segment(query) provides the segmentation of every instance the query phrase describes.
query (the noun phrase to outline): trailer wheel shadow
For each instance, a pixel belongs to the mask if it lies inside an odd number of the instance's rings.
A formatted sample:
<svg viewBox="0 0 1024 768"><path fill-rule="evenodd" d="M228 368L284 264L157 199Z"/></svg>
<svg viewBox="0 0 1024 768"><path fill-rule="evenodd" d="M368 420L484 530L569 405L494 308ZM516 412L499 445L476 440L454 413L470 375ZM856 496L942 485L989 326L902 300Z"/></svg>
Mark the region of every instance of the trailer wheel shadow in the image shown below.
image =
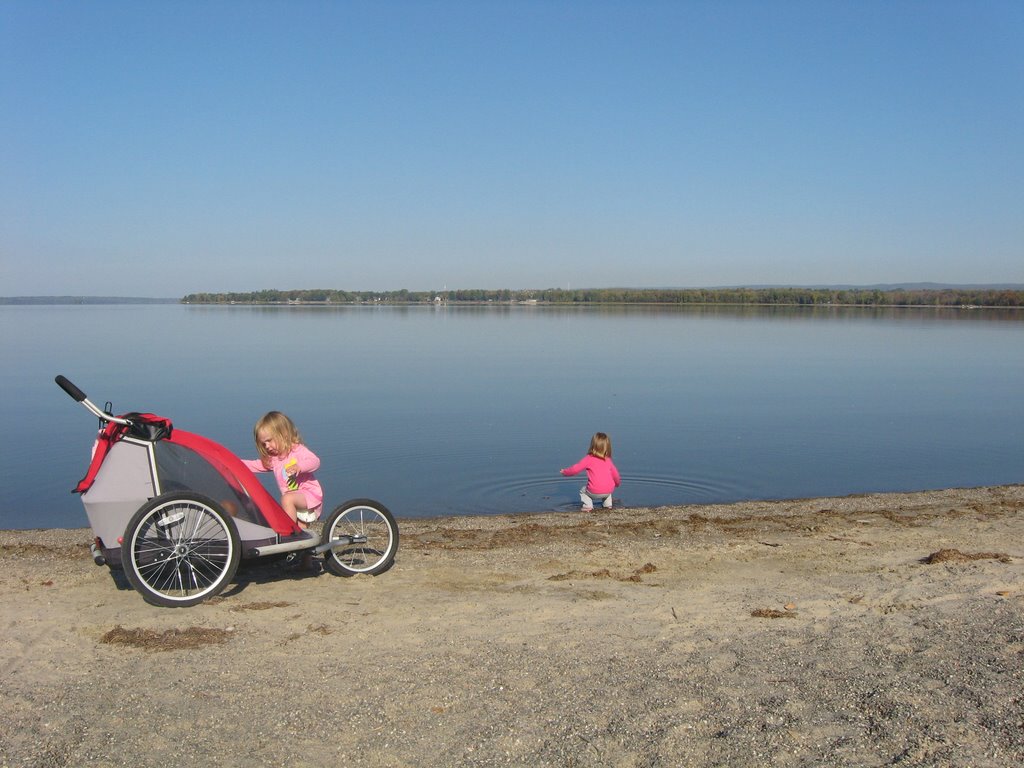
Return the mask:
<svg viewBox="0 0 1024 768"><path fill-rule="evenodd" d="M285 556L266 556L256 560L242 561L230 586L219 594L223 598L239 595L252 585L262 585L290 581L303 581L309 579L315 579L324 575L320 560L314 560L316 568L313 570L305 569L294 562L289 562Z"/></svg>
<svg viewBox="0 0 1024 768"><path fill-rule="evenodd" d="M117 590L122 591L132 591L133 587L128 580L123 568L119 567L109 566L108 571L111 578L114 583Z"/></svg>

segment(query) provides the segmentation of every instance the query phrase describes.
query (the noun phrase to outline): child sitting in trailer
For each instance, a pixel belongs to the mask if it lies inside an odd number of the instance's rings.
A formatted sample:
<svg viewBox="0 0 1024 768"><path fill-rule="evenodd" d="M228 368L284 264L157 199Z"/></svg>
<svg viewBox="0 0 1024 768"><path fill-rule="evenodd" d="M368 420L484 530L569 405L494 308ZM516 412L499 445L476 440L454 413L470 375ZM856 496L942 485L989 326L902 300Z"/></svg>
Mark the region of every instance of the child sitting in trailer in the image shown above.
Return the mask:
<svg viewBox="0 0 1024 768"><path fill-rule="evenodd" d="M291 519L304 529L320 517L323 501L323 491L314 474L321 464L319 458L303 444L299 432L289 417L279 411L271 411L259 419L254 428L254 438L260 457L256 460L242 460L252 472L272 472L281 493L281 506Z"/></svg>

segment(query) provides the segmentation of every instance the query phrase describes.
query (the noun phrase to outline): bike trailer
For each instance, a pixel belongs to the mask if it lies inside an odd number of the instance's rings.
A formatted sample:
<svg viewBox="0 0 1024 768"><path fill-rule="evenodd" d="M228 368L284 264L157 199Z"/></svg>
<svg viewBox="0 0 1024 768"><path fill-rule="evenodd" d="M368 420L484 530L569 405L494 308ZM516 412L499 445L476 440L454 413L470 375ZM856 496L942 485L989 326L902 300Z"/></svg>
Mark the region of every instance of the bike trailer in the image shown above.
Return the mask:
<svg viewBox="0 0 1024 768"><path fill-rule="evenodd" d="M273 497L235 455L217 443L202 436L174 428L170 420L151 414L129 413L118 418L129 424L109 421L99 433L88 472L74 490L81 496L91 528L99 540L97 544L107 564L120 565L123 536L132 517L151 499L173 492L186 492L213 500L230 515L244 547L248 549L279 543L281 538L301 535L302 531L287 515Z"/></svg>
<svg viewBox="0 0 1024 768"><path fill-rule="evenodd" d="M172 607L188 607L218 594L233 578L241 559L277 555L323 555L323 568L337 576L376 575L390 569L398 547L399 531L391 511L375 500L362 498L346 501L324 517L320 532L299 527L236 455L210 439L175 428L169 419L149 413L128 413L117 417L93 404L81 390L61 375L55 382L101 421L87 473L73 490L80 494L95 538L92 548L95 563L123 571L130 584L151 604Z"/></svg>

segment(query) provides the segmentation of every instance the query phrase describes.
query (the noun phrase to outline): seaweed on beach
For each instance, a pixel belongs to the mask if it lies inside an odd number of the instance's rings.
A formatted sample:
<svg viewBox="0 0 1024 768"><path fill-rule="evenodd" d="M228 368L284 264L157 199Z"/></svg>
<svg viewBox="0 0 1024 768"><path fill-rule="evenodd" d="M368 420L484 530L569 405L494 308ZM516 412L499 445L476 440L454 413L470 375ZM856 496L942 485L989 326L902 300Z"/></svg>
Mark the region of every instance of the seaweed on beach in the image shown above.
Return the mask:
<svg viewBox="0 0 1024 768"><path fill-rule="evenodd" d="M599 579L612 577L610 570L605 568L590 572L572 571L547 577L551 581L565 581L573 579L586 578L590 578Z"/></svg>
<svg viewBox="0 0 1024 768"><path fill-rule="evenodd" d="M794 618L798 615L795 611L791 611L774 609L756 609L751 612L751 616L757 618L769 618L773 619L780 618Z"/></svg>
<svg viewBox="0 0 1024 768"><path fill-rule="evenodd" d="M233 612L266 610L276 608L291 607L293 603L285 601L257 601L233 606L228 609Z"/></svg>
<svg viewBox="0 0 1024 768"><path fill-rule="evenodd" d="M102 636L100 642L105 644L122 645L153 652L193 649L226 642L231 636L231 632L227 630L196 627L190 627L182 629L173 628L160 632L142 628L127 629L119 625Z"/></svg>
<svg viewBox="0 0 1024 768"><path fill-rule="evenodd" d="M0 557L45 556L51 558L58 557L71 559L76 558L84 559L89 556L88 544L74 545L54 545L31 542L16 542L18 543L0 545Z"/></svg>
<svg viewBox="0 0 1024 768"><path fill-rule="evenodd" d="M485 550L536 543L551 537L557 526L542 525L535 523L522 523L506 529L488 530L481 528L461 528L454 526L442 525L432 530L415 533L403 533L403 545L408 548L415 549L467 550Z"/></svg>
<svg viewBox="0 0 1024 768"><path fill-rule="evenodd" d="M676 527L658 522L648 523L622 522L617 521L609 524L589 518L585 519L570 519L568 524L528 522L493 529L478 527L463 528L451 525L441 525L432 529L414 533L403 533L403 545L410 549L427 550L493 550L566 540L587 541L602 543L606 541L613 527L616 535L629 535L651 530L662 535L677 532Z"/></svg>
<svg viewBox="0 0 1024 768"><path fill-rule="evenodd" d="M921 561L926 564L947 563L964 563L972 561L988 559L996 560L1002 563L1008 563L1012 562L1010 556L1004 553L987 552L971 553L965 553L956 549L941 549L929 555Z"/></svg>
<svg viewBox="0 0 1024 768"><path fill-rule="evenodd" d="M631 575L621 576L614 576L609 569L605 568L590 572L570 571L566 573L558 574L548 577L548 581L563 581L588 578L597 579L609 579L613 578L623 582L631 582L638 583L642 581L642 576L656 571L657 567L653 564L648 562L644 565L634 570Z"/></svg>

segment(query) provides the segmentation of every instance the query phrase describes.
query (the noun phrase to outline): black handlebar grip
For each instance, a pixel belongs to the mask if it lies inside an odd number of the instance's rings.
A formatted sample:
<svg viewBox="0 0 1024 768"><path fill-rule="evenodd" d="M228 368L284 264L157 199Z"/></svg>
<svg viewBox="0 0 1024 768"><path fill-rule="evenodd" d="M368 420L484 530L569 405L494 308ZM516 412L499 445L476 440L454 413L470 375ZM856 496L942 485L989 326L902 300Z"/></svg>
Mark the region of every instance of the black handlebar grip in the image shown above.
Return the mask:
<svg viewBox="0 0 1024 768"><path fill-rule="evenodd" d="M76 386L70 381L62 375L55 376L55 382L70 396L77 402L81 402L86 399L86 395Z"/></svg>

